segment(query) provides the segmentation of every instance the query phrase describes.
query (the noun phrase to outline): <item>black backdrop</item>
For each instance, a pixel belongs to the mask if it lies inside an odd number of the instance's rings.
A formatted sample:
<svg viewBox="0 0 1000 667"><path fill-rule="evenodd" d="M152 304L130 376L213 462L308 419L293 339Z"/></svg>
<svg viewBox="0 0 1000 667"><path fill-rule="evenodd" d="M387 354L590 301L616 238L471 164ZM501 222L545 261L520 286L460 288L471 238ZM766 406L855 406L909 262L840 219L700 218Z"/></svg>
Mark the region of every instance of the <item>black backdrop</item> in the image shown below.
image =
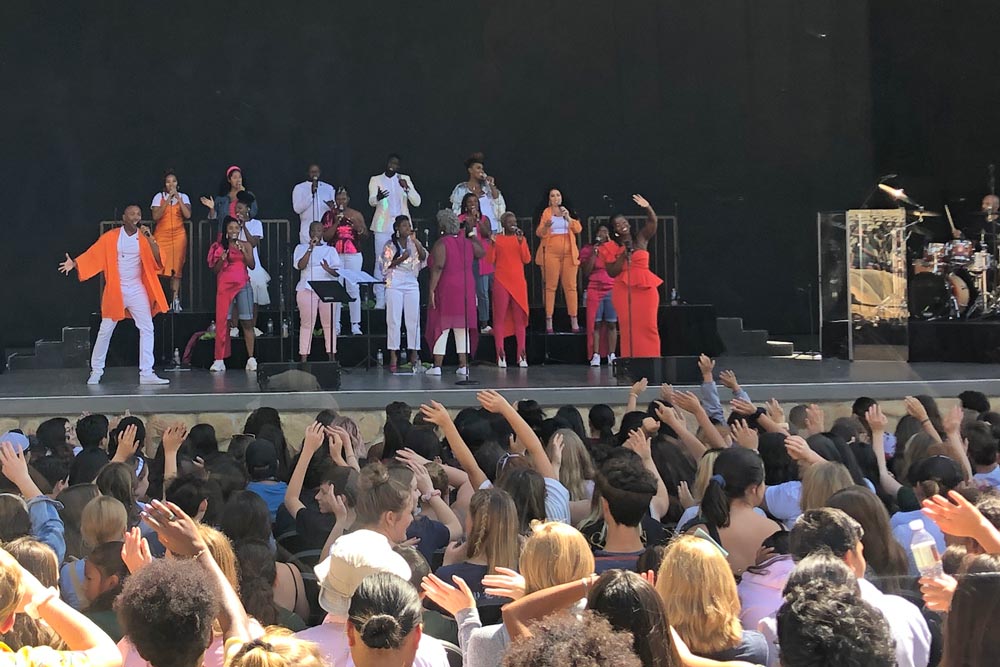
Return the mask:
<svg viewBox="0 0 1000 667"><path fill-rule="evenodd" d="M804 295L797 291L815 282L815 211L858 203L872 177L872 94L868 2L835 0L574 2L569 0L507 0L503 2L305 2L39 3L14 0L0 7L2 73L7 94L0 108L0 191L7 242L0 245L4 274L2 343L19 346L39 337L55 337L63 324L83 325L98 303L96 281L84 286L55 273L63 252L80 253L96 236L97 224L135 200L146 210L165 167L172 166L191 199L214 190L226 166L237 163L260 200L262 217L291 217L290 192L311 159L323 164L325 181L348 185L363 212L367 177L381 169L386 152L398 150L425 200L417 215L428 216L465 174L461 162L472 150L483 150L509 204L520 215L532 210L548 183L559 183L584 215L607 213L600 195L611 194L624 209L630 192L642 192L663 212L680 212L681 296L778 332L809 330Z"/></svg>

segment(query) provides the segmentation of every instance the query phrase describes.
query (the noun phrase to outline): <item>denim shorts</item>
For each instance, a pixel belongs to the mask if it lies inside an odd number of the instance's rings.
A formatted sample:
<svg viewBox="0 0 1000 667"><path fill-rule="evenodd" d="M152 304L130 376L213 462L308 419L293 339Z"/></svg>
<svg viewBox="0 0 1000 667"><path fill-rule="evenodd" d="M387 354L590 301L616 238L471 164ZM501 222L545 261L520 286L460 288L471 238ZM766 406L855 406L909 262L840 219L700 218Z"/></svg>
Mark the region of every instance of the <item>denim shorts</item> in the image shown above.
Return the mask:
<svg viewBox="0 0 1000 667"><path fill-rule="evenodd" d="M236 296L235 301L235 309L238 313L238 319L246 321L251 320L253 316L254 296L253 288L249 281ZM231 313L235 310L231 307Z"/></svg>
<svg viewBox="0 0 1000 667"><path fill-rule="evenodd" d="M611 299L611 293L609 292L603 296L599 303L595 315L595 322L601 322L618 323L618 316Z"/></svg>

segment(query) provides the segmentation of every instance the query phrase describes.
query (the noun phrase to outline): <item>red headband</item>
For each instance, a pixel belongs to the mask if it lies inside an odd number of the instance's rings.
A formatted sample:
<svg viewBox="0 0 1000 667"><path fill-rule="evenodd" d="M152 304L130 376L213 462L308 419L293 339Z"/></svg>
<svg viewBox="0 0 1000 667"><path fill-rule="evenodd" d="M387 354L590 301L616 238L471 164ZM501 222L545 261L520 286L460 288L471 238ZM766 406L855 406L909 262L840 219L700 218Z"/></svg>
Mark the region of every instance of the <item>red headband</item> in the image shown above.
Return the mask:
<svg viewBox="0 0 1000 667"><path fill-rule="evenodd" d="M233 171L238 171L242 172L241 168L237 166L233 165L228 168L226 172L226 176L227 178L231 175Z"/></svg>

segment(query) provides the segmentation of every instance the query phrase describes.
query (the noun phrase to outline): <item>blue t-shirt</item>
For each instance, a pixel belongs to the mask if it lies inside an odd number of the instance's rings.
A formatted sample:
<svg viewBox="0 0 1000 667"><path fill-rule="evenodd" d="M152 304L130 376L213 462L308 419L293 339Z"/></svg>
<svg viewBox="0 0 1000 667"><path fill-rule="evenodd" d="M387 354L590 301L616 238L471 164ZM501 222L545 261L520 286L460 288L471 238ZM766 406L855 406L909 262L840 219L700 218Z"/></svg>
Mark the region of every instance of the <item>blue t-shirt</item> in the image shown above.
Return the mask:
<svg viewBox="0 0 1000 667"><path fill-rule="evenodd" d="M405 534L408 539L416 537L420 540L415 547L424 557L433 569L435 552L445 548L450 540L450 532L444 524L422 515L413 519Z"/></svg>
<svg viewBox="0 0 1000 667"><path fill-rule="evenodd" d="M643 551L631 552L610 552L602 550L594 550L595 570L596 575L612 569L619 569L631 571L636 571L638 558L644 553Z"/></svg>
<svg viewBox="0 0 1000 667"><path fill-rule="evenodd" d="M287 486L285 482L262 482L248 482L246 489L260 496L265 502L269 510L272 524L275 521L278 508L282 506Z"/></svg>
<svg viewBox="0 0 1000 667"><path fill-rule="evenodd" d="M760 632L744 630L739 644L732 648L702 657L722 662L731 661L742 661L762 665L768 662L769 649L767 641Z"/></svg>

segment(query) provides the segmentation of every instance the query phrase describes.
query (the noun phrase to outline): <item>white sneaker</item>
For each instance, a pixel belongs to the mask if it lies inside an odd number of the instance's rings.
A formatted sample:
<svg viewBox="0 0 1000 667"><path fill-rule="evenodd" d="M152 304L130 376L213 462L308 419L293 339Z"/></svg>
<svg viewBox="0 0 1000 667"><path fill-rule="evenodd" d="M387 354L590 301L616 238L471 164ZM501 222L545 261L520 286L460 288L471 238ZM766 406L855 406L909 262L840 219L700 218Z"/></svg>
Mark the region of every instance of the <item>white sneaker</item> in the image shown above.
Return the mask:
<svg viewBox="0 0 1000 667"><path fill-rule="evenodd" d="M141 374L139 379L140 385L165 385L170 383L169 379L161 378L154 373L150 372L149 374Z"/></svg>
<svg viewBox="0 0 1000 667"><path fill-rule="evenodd" d="M487 324L487 325L483 327L480 329L480 333L484 335L492 333L493 329L491 326Z"/></svg>
<svg viewBox="0 0 1000 667"><path fill-rule="evenodd" d="M238 338L239 336L239 328L237 327L231 327L229 331L229 334L231 338Z"/></svg>
<svg viewBox="0 0 1000 667"><path fill-rule="evenodd" d="M385 303L384 299L376 299L374 309L379 310L384 310L385 308Z"/></svg>
<svg viewBox="0 0 1000 667"><path fill-rule="evenodd" d="M614 353L610 353L608 357L608 362L610 366L614 366L617 357Z"/></svg>
<svg viewBox="0 0 1000 667"><path fill-rule="evenodd" d="M507 364L506 359L498 359L497 364L498 368L505 369L507 368Z"/></svg>
<svg viewBox="0 0 1000 667"><path fill-rule="evenodd" d="M432 367L425 372L426 375L433 376L441 376L442 372L440 367Z"/></svg>
<svg viewBox="0 0 1000 667"><path fill-rule="evenodd" d="M352 335L362 335L362 331L361 326L360 324L352 324L352 328L351 331Z"/></svg>
<svg viewBox="0 0 1000 667"><path fill-rule="evenodd" d="M226 366L224 360L218 359L213 362L213 364L209 367L210 372L226 372Z"/></svg>
<svg viewBox="0 0 1000 667"><path fill-rule="evenodd" d="M245 366L245 370L249 372L255 372L257 369L257 360L253 357L249 357Z"/></svg>
<svg viewBox="0 0 1000 667"><path fill-rule="evenodd" d="M455 374L461 376L468 376L469 372L468 367L466 366L464 367L460 367L456 369Z"/></svg>
<svg viewBox="0 0 1000 667"><path fill-rule="evenodd" d="M590 367L599 367L601 364L601 359L599 354L595 353L590 361Z"/></svg>
<svg viewBox="0 0 1000 667"><path fill-rule="evenodd" d="M92 371L87 382L88 385L98 385L101 380L103 375L103 371L96 371Z"/></svg>
<svg viewBox="0 0 1000 667"><path fill-rule="evenodd" d="M254 331L255 337L260 337L264 335L263 331L256 327L254 327Z"/></svg>
<svg viewBox="0 0 1000 667"><path fill-rule="evenodd" d="M521 368L526 368L528 367L528 363L525 357L523 357L518 361L518 366Z"/></svg>

